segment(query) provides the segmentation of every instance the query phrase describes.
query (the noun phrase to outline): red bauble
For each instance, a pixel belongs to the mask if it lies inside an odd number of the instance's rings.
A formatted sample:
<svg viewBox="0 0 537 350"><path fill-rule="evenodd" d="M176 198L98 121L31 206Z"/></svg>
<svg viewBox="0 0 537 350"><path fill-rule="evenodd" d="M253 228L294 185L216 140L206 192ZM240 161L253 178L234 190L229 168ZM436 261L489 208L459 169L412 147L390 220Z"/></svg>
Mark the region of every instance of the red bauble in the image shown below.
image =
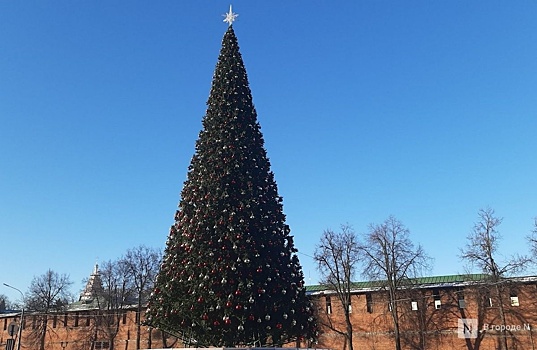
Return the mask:
<svg viewBox="0 0 537 350"><path fill-rule="evenodd" d="M228 325L232 323L231 319L227 318L225 321L225 324Z"/></svg>
<svg viewBox="0 0 537 350"><path fill-rule="evenodd" d="M230 301L227 301L226 304L227 307L230 307L234 304Z"/></svg>

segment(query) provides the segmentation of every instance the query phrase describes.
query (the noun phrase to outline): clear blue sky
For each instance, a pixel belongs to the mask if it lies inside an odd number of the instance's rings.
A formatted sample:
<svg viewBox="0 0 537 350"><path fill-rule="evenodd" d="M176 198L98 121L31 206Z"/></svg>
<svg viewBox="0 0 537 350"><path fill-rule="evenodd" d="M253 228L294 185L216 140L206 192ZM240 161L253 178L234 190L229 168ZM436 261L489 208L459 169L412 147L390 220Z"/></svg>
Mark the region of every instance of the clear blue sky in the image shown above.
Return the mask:
<svg viewBox="0 0 537 350"><path fill-rule="evenodd" d="M431 275L465 272L458 256L480 208L491 207L503 218L501 250L505 255L526 251L525 239L537 214L537 1L338 1L237 1L232 3L239 16L235 26L266 145L308 284L317 283L317 272L311 256L323 230L347 223L360 233L393 214L409 228L412 236L435 260ZM127 249L143 244L163 249L203 117L222 38L227 24L222 21L230 2L216 1L58 1L0 1L0 242L3 259L0 280L26 291L33 277L50 269L70 275L76 294L96 262L120 257ZM0 293L17 300L19 294L2 286Z"/></svg>

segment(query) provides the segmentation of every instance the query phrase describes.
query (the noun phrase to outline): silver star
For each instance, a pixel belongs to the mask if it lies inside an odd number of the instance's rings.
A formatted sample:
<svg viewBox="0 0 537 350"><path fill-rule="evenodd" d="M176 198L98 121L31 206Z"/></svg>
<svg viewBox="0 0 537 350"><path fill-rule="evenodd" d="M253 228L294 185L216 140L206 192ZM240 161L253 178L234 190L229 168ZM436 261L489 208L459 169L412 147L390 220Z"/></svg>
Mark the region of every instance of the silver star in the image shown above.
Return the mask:
<svg viewBox="0 0 537 350"><path fill-rule="evenodd" d="M225 18L223 21L229 23L230 27L232 24L236 19L237 16L238 18L238 14L233 13L232 10L232 5L230 5L230 8L228 13L224 14Z"/></svg>

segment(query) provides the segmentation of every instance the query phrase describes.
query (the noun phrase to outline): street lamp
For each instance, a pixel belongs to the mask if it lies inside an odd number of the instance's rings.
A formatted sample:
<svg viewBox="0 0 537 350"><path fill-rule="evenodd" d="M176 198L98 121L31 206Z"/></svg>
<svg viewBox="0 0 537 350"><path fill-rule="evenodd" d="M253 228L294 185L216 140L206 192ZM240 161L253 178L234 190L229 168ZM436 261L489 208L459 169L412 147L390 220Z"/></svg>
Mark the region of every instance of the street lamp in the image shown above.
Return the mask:
<svg viewBox="0 0 537 350"><path fill-rule="evenodd" d="M3 283L4 286L8 287L17 291L21 294L22 306L21 316L20 325L18 333L18 339L17 350L20 350L21 348L22 334L22 330L24 322L24 295L21 290L10 285L6 283Z"/></svg>

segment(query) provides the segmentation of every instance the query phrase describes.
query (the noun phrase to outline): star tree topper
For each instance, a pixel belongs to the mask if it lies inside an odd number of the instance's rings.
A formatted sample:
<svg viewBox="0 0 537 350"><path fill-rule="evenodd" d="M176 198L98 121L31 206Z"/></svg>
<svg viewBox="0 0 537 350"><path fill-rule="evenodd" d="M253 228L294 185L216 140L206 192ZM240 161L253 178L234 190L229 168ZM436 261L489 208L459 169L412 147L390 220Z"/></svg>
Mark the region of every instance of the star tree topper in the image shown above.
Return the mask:
<svg viewBox="0 0 537 350"><path fill-rule="evenodd" d="M232 24L236 19L237 16L238 18L238 14L232 12L232 5L230 5L230 8L228 13L224 14L225 18L223 21L226 22L231 26Z"/></svg>

